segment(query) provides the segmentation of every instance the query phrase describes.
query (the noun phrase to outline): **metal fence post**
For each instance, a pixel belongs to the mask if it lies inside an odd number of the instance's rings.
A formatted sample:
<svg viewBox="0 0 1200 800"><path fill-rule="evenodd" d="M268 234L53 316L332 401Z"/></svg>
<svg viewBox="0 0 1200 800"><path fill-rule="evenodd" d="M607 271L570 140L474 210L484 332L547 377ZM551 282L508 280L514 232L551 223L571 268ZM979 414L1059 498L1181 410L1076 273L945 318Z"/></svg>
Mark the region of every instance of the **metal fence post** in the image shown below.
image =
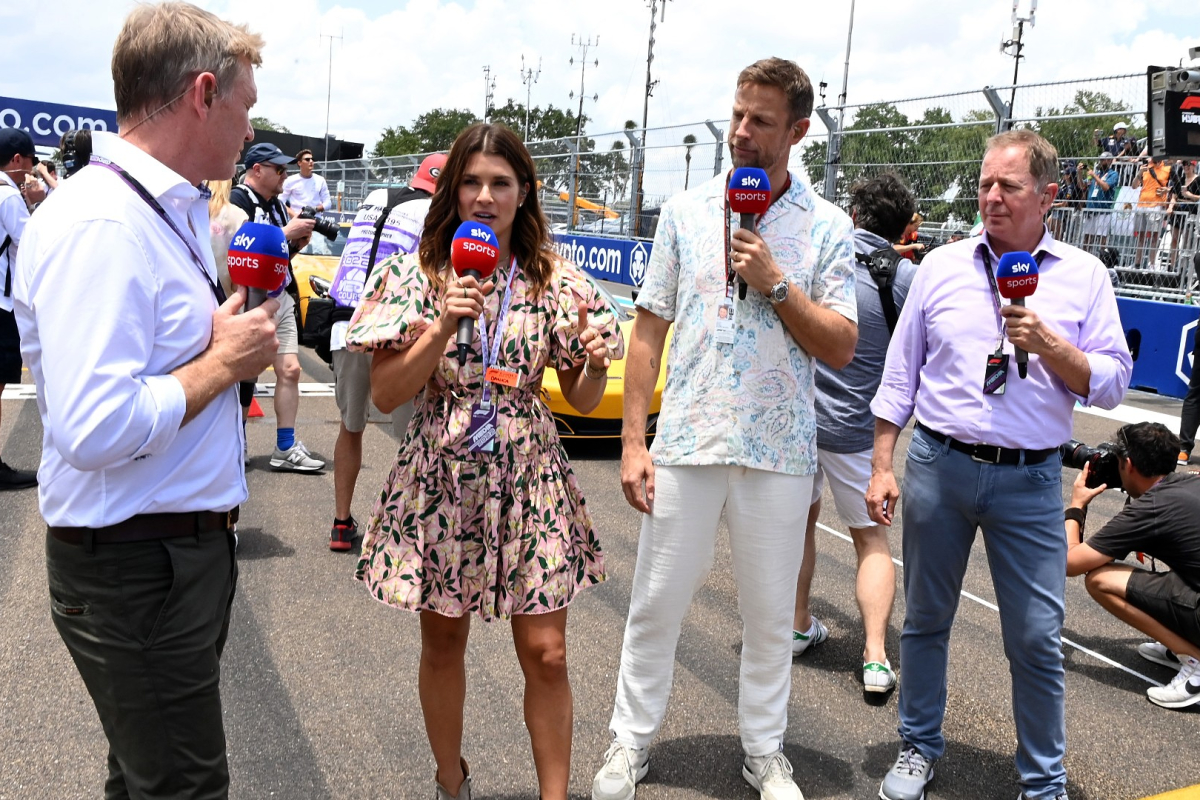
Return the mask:
<svg viewBox="0 0 1200 800"><path fill-rule="evenodd" d="M631 196L636 190L636 177L640 171L640 162L644 155L641 148L641 141L633 130L625 129L624 133L631 143L631 151L629 184L631 201L636 199ZM623 214L620 218L619 233L623 235L626 233L626 224L629 214Z"/></svg>
<svg viewBox="0 0 1200 800"><path fill-rule="evenodd" d="M724 141L724 130L716 127L711 120L706 120L705 124L713 135L715 140L715 148L714 169L713 176L715 177L721 173L722 169L722 161Z"/></svg>
<svg viewBox="0 0 1200 800"><path fill-rule="evenodd" d="M996 124L996 133L1001 133L1010 129L1011 125L1012 108L1002 99L994 88L990 87L984 87L983 92L997 119Z"/></svg>
<svg viewBox="0 0 1200 800"><path fill-rule="evenodd" d="M572 139L563 139L565 144L572 154L569 186L568 209L568 230L575 230L576 220L576 202L579 164L579 149L578 142Z"/></svg>
<svg viewBox="0 0 1200 800"><path fill-rule="evenodd" d="M827 201L834 202L836 195L837 177L841 161L840 147L841 143L841 131L838 123L826 107L819 107L814 109L825 125L829 133L827 144L824 174L824 185L822 195Z"/></svg>

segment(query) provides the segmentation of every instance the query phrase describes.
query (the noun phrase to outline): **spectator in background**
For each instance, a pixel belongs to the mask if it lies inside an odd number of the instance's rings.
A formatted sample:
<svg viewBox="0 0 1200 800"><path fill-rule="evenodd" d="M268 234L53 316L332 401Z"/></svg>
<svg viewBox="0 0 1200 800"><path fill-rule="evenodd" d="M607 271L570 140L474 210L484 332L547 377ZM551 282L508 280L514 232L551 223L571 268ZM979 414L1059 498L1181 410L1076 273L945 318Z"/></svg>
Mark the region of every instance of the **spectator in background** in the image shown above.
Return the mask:
<svg viewBox="0 0 1200 800"><path fill-rule="evenodd" d="M1101 154L1094 171L1086 165L1081 165L1076 174L1076 182L1085 184L1084 249L1104 248L1107 241L1113 206L1119 189L1119 174L1113 166L1113 153L1106 151Z"/></svg>
<svg viewBox="0 0 1200 800"><path fill-rule="evenodd" d="M19 246L31 213L24 192L26 178L38 163L32 138L27 132L14 128L0 129L0 232L0 270L4 270L0 282L4 292L0 297L0 391L7 384L21 384L23 359L20 350L20 338L13 310L12 288L13 270ZM29 488L37 485L36 472L12 469L0 460L0 491Z"/></svg>
<svg viewBox="0 0 1200 800"><path fill-rule="evenodd" d="M925 220L919 212L914 212L910 221L898 243L893 245L894 249L903 257L916 262L919 255L925 251L925 244L918 242L918 228Z"/></svg>
<svg viewBox="0 0 1200 800"><path fill-rule="evenodd" d="M1169 192L1170 166L1164 162L1162 155L1150 155L1148 164L1144 165L1132 185L1141 190L1134 222L1134 236L1137 243L1137 249L1134 262L1135 266L1151 268L1160 235L1166 224L1164 213L1169 213L1172 204Z"/></svg>
<svg viewBox="0 0 1200 800"><path fill-rule="evenodd" d="M311 207L318 212L326 211L332 203L326 180L314 172L314 158L311 150L304 149L297 154L296 161L299 167L299 173L289 176L284 183L282 193L280 198L284 204L290 217L295 218L304 207Z"/></svg>
<svg viewBox="0 0 1200 800"><path fill-rule="evenodd" d="M895 688L896 676L885 652L885 639L895 597L895 572L885 528L871 521L864 498L869 484L875 419L868 406L879 387L890 337L918 266L888 249L904 232L916 204L911 192L895 173L886 172L851 188L851 216L854 223L856 298L859 334L852 363L839 370L819 361L816 365L817 465L805 536L804 558L797 583L792 649L797 656L828 638L828 628L810 613L809 602L816 555L815 535L824 484L827 479L840 518L849 528L857 556L856 594L865 634L861 676L865 692L883 694Z"/></svg>
<svg viewBox="0 0 1200 800"><path fill-rule="evenodd" d="M52 192L58 187L58 177L54 161L41 160L36 167L37 175L41 183L46 197L49 197Z"/></svg>
<svg viewBox="0 0 1200 800"><path fill-rule="evenodd" d="M1097 149L1101 152L1111 153L1115 158L1130 157L1136 155L1136 139L1127 136L1127 124L1120 120L1114 126L1112 134L1106 137L1099 128L1094 132Z"/></svg>
<svg viewBox="0 0 1200 800"><path fill-rule="evenodd" d="M1195 161L1180 159L1172 166L1168 189L1170 214L1169 219L1172 235L1170 263L1174 268L1181 243L1186 253L1193 249L1190 245L1195 233L1197 203L1200 181L1197 177ZM1185 288L1190 283L1191 277L1186 271L1186 266L1182 274Z"/></svg>
<svg viewBox="0 0 1200 800"><path fill-rule="evenodd" d="M1085 166L1072 159L1062 161L1060 179L1058 185L1058 192L1052 205L1048 223L1051 233L1056 239L1065 240L1070 232L1070 222L1075 216L1074 212L1081 207L1084 194L1084 188L1079 177L1080 169Z"/></svg>

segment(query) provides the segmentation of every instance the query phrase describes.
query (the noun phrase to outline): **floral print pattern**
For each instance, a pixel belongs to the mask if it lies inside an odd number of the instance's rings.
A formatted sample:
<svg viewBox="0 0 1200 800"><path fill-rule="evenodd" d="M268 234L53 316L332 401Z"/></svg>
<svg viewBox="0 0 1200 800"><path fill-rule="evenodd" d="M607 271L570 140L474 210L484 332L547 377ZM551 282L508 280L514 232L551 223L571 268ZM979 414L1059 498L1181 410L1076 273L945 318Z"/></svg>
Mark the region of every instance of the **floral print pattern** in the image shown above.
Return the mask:
<svg viewBox="0 0 1200 800"><path fill-rule="evenodd" d="M498 367L518 372L519 384L512 388L492 385L492 398L498 409L495 452L470 453L467 440L472 405L482 398L484 373L478 329L467 364L460 368L453 339L416 404L414 416L366 527L356 575L379 602L413 611L428 610L455 618L474 612L486 620L549 612L565 607L580 588L605 580L602 551L588 510L557 434L552 416L539 395L544 368L568 369L580 365L586 356L576 328L578 303L587 303L590 324L601 333L614 359L623 357L624 343L611 308L577 266L557 259L547 291L534 296L519 269L510 279L507 268L496 269L497 288L485 300L485 319L491 339L506 281L512 280L512 300L505 324ZM437 318L445 288L437 289L420 269L417 254L387 258L373 273L372 283L350 324L347 339L350 350L401 349L415 342Z"/></svg>
<svg viewBox="0 0 1200 800"><path fill-rule="evenodd" d="M736 304L736 337L730 345L715 342L717 313L726 291L725 178L724 174L665 203L637 306L675 323L655 441L651 451L656 465L731 465L804 476L814 474L816 466L815 363L790 334L767 297L752 288ZM844 212L814 194L802 179L792 174L790 187L758 222L759 232L792 285L790 291L803 293L821 307L833 310L852 321L857 320L852 224Z"/></svg>

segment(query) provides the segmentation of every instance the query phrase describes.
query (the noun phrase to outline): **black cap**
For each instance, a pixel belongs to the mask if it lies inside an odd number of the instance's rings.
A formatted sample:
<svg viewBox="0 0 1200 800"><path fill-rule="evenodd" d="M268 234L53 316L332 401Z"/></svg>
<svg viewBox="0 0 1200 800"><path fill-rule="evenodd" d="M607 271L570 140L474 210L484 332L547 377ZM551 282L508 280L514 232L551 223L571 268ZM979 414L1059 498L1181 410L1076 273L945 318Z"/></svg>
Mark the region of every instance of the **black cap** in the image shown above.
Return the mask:
<svg viewBox="0 0 1200 800"><path fill-rule="evenodd" d="M0 133L0 164L7 164L17 155L32 157L34 165L38 163L33 140L29 133L16 128L1 128Z"/></svg>

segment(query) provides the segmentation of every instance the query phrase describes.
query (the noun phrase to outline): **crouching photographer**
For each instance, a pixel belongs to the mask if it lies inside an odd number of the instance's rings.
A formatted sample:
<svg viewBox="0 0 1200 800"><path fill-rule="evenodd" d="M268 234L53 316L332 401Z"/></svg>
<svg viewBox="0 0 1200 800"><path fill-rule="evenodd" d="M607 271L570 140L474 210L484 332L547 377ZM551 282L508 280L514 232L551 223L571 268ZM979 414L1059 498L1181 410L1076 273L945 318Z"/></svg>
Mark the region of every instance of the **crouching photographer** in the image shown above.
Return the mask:
<svg viewBox="0 0 1200 800"><path fill-rule="evenodd" d="M1165 708L1183 708L1200 702L1200 480L1200 475L1175 472L1180 439L1160 423L1135 423L1120 428L1113 443L1100 446L1097 454L1082 460L1082 470L1074 484L1071 505L1066 511L1067 576L1086 574L1085 584L1092 597L1108 612L1156 640L1139 646L1138 653L1151 661L1179 669L1176 676L1168 685L1147 690L1150 701ZM1130 497L1117 515L1083 542L1087 504L1109 486L1091 479L1094 465L1114 461L1119 485ZM1169 572L1152 572L1112 563L1132 552L1146 553L1171 568Z"/></svg>

